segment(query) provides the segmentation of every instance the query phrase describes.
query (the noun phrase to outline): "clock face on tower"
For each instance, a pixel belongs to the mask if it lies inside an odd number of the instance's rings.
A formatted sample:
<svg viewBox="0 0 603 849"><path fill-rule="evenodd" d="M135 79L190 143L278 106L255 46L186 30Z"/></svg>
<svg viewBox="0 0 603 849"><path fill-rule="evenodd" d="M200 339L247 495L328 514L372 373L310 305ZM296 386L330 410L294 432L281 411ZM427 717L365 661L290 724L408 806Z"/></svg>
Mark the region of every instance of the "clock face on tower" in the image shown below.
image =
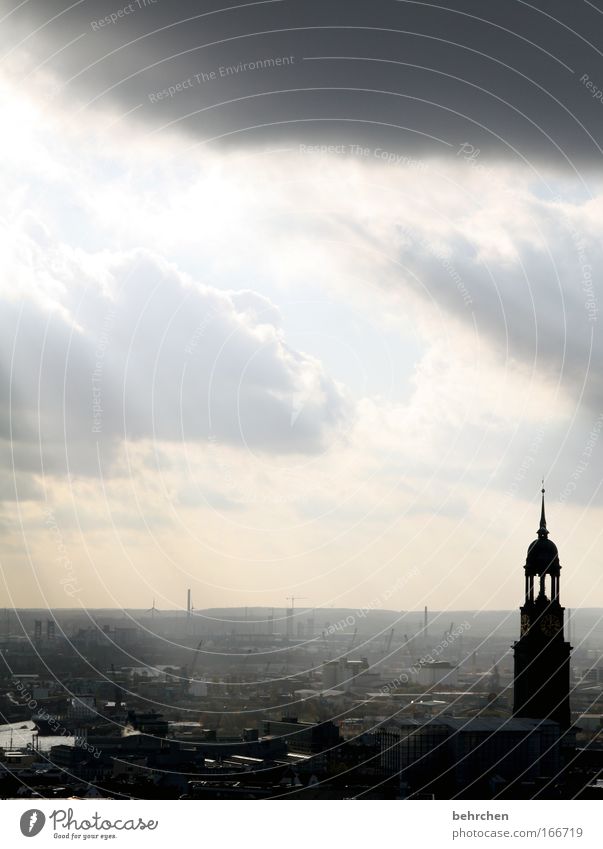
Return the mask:
<svg viewBox="0 0 603 849"><path fill-rule="evenodd" d="M553 637L559 630L561 625L559 618L552 614L547 614L542 617L540 625L542 631L545 636Z"/></svg>
<svg viewBox="0 0 603 849"><path fill-rule="evenodd" d="M530 626L530 617L526 614L521 615L521 635L525 635L528 631Z"/></svg>

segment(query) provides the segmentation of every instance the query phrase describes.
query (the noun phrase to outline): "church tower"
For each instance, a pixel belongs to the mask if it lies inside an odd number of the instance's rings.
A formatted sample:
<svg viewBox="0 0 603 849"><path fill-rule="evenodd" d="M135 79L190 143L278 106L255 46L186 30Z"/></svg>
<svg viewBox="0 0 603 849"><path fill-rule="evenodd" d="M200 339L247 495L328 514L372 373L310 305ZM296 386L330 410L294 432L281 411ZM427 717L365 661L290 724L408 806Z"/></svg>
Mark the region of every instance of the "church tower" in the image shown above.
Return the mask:
<svg viewBox="0 0 603 849"><path fill-rule="evenodd" d="M549 538L546 522L543 487L540 524L537 539L529 545L525 567L525 598L521 609L521 627L520 638L514 645L514 716L538 719L548 719L558 722L563 730L570 727L570 644L564 640L564 609L560 603L560 566L557 547Z"/></svg>

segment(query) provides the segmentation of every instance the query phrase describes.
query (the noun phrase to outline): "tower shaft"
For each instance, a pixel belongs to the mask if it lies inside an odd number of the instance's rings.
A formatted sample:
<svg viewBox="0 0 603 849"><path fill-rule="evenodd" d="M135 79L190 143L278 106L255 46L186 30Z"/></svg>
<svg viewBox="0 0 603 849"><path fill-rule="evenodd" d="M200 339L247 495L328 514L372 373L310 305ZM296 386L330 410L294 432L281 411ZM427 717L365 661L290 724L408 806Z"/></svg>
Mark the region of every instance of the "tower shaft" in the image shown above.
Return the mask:
<svg viewBox="0 0 603 849"><path fill-rule="evenodd" d="M560 566L557 548L548 538L549 534L546 524L543 487L540 525L537 539L529 546L525 567L525 589L524 602L520 609L521 615L521 627L520 638L514 645L514 715L518 717L554 720L565 730L571 723L570 700L570 659L571 647L564 637L564 609L560 603ZM538 595L535 585L537 581Z"/></svg>

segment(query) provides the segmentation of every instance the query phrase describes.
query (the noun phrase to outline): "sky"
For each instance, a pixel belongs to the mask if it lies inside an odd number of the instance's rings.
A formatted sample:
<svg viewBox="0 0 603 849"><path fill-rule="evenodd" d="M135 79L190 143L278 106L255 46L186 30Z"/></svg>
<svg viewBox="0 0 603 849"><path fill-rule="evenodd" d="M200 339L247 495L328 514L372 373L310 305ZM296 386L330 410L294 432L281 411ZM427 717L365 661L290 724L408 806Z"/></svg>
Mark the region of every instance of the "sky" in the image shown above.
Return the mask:
<svg viewBox="0 0 603 849"><path fill-rule="evenodd" d="M0 168L0 396L0 606L183 608L191 586L195 608L285 604L294 595L310 606L509 610L521 604L525 552L539 525L541 478L546 478L548 528L560 551L562 600L568 607L603 605L601 464L603 420L603 347L601 339L603 48L596 38L603 11L592 2L321 2L290 0L248 3L0 1L0 97L3 120Z"/></svg>

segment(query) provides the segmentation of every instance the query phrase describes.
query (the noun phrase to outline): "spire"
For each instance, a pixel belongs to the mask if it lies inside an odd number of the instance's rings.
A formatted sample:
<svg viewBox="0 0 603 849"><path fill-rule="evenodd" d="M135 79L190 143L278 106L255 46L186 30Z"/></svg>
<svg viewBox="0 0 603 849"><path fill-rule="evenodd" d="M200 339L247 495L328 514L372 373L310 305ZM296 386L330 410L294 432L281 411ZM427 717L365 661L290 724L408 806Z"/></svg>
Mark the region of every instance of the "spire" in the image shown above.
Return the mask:
<svg viewBox="0 0 603 849"><path fill-rule="evenodd" d="M538 532L538 538L546 538L549 533L546 525L545 508L544 497L545 493L544 484L544 479L542 482L543 486L541 491L542 495L542 501L540 522L540 526Z"/></svg>

